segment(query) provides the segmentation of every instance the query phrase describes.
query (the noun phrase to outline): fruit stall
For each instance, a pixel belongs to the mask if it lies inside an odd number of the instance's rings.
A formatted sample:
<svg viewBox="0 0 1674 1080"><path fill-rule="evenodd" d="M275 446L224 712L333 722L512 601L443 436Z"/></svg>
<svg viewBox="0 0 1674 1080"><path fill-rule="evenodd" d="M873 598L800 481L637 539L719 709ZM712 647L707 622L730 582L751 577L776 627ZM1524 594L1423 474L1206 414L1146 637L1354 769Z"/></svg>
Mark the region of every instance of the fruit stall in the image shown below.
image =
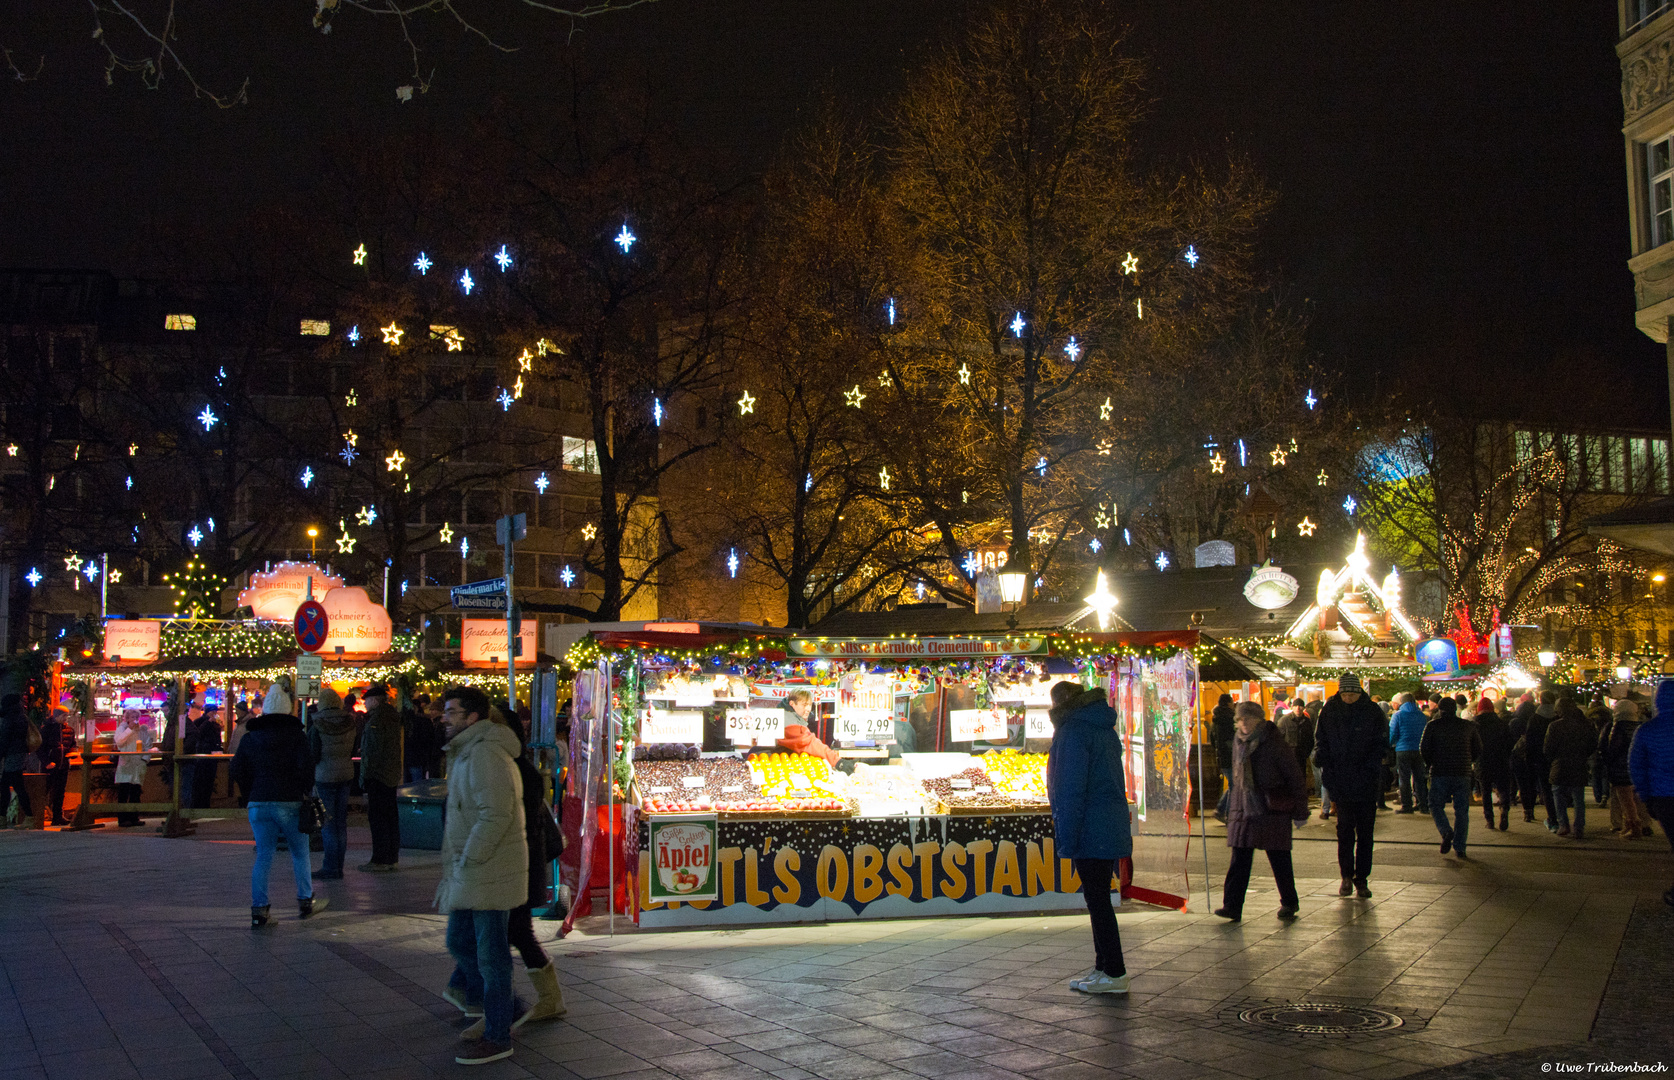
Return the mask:
<svg viewBox="0 0 1674 1080"><path fill-rule="evenodd" d="M1015 914L1083 908L1071 861L1057 856L1045 782L1052 685L1062 680L1104 690L1116 712L1136 844L1119 877L1122 900L1186 908L1186 856L1199 827L1187 812L1200 785L1187 766L1198 693L1198 654L1213 647L1193 631L1161 633L1016 632L828 638L769 631L713 630L694 624L688 633L599 631L581 640L567 657L577 674L572 700L570 789L582 840L568 873L578 899L609 893L612 908L650 929L936 915Z"/></svg>

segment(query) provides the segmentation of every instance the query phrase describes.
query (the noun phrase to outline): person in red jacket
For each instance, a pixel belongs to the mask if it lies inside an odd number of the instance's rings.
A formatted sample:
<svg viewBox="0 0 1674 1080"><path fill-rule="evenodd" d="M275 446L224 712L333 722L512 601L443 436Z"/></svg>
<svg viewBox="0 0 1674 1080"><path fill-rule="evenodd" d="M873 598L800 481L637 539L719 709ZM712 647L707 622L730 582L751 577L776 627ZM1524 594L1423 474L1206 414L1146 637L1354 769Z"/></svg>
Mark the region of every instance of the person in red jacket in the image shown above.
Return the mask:
<svg viewBox="0 0 1674 1080"><path fill-rule="evenodd" d="M803 753L823 758L834 767L839 761L838 753L813 734L808 724L812 711L813 699L811 693L805 690L792 691L785 701L786 719L783 736L776 741L779 748L794 753Z"/></svg>

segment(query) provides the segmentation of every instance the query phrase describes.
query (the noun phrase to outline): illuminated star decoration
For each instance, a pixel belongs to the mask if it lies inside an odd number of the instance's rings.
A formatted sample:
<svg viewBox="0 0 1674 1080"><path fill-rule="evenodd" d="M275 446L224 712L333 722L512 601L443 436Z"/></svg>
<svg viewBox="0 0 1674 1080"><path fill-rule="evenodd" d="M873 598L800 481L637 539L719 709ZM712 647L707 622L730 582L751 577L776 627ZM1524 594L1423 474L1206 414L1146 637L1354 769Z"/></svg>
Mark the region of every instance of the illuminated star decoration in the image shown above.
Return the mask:
<svg viewBox="0 0 1674 1080"><path fill-rule="evenodd" d="M1111 399L1108 395L1106 400L1100 407L1099 411L1101 420L1107 421L1111 418L1113 411L1113 407Z"/></svg>
<svg viewBox="0 0 1674 1080"><path fill-rule="evenodd" d="M1009 325L1009 327L1017 338L1021 338L1025 327L1027 324L1023 318L1020 311L1018 311Z"/></svg>
<svg viewBox="0 0 1674 1080"><path fill-rule="evenodd" d="M351 345L357 345L361 338L361 335L358 329L358 324L354 324L347 333L346 336Z"/></svg>
<svg viewBox="0 0 1674 1080"><path fill-rule="evenodd" d="M1226 459L1217 452L1209 459L1212 473L1217 474L1225 473Z"/></svg>
<svg viewBox="0 0 1674 1080"><path fill-rule="evenodd" d="M406 458L398 448L384 459L387 467L387 471L403 471Z"/></svg>
<svg viewBox="0 0 1674 1080"><path fill-rule="evenodd" d="M546 472L541 472L534 481L535 486L540 493L544 495L548 488L551 482Z"/></svg>
<svg viewBox="0 0 1674 1080"><path fill-rule="evenodd" d="M364 265L368 252L362 242L352 253L354 265Z"/></svg>
<svg viewBox="0 0 1674 1080"><path fill-rule="evenodd" d="M120 570L113 568L106 575L108 583L113 584L119 583L122 575Z"/></svg>
<svg viewBox="0 0 1674 1080"><path fill-rule="evenodd" d="M852 390L844 392L847 405L860 409L862 403L866 396L862 391L858 383L857 383Z"/></svg>
<svg viewBox="0 0 1674 1080"><path fill-rule="evenodd" d="M501 404L503 411L508 411L514 399L509 390L502 388L501 392L496 400Z"/></svg>
<svg viewBox="0 0 1674 1080"><path fill-rule="evenodd" d="M131 491L133 487L133 477L130 475L126 477L125 482L126 489Z"/></svg>
<svg viewBox="0 0 1674 1080"><path fill-rule="evenodd" d="M878 377L878 385L883 388L889 388L893 386L893 379L887 370L880 373Z"/></svg>
<svg viewBox="0 0 1674 1080"><path fill-rule="evenodd" d="M525 349L519 357L520 372L527 372L531 371L532 357L528 349Z"/></svg>
<svg viewBox="0 0 1674 1080"><path fill-rule="evenodd" d="M72 553L64 559L66 571L74 573L79 571L82 565L83 560L76 553Z"/></svg>
<svg viewBox="0 0 1674 1080"><path fill-rule="evenodd" d="M23 578L33 587L37 587L43 579L43 575L41 575L37 568L32 567L28 573Z"/></svg>
<svg viewBox="0 0 1674 1080"><path fill-rule="evenodd" d="M747 389L738 400L737 404L740 410L741 415L752 414L756 400Z"/></svg>
<svg viewBox="0 0 1674 1080"><path fill-rule="evenodd" d="M1110 592L1104 570L1098 569L1096 579L1095 591L1082 599L1096 614L1100 631L1108 631L1111 623L1111 615L1118 603L1117 597Z"/></svg>
<svg viewBox="0 0 1674 1080"><path fill-rule="evenodd" d="M310 487L315 475L310 467L306 466L299 475L299 480L304 488Z"/></svg>
<svg viewBox="0 0 1674 1080"><path fill-rule="evenodd" d="M451 524L445 521L438 534L440 542L444 544L450 544L455 532L451 529Z"/></svg>
<svg viewBox="0 0 1674 1080"><path fill-rule="evenodd" d="M433 263L425 253L421 251L418 256L413 265L422 275L426 275Z"/></svg>
<svg viewBox="0 0 1674 1080"><path fill-rule="evenodd" d="M1089 544L1090 550L1096 554L1101 550L1103 545L1097 537L1094 537Z"/></svg>
<svg viewBox="0 0 1674 1080"><path fill-rule="evenodd" d="M1138 268L1138 260L1131 252L1127 252L1125 260L1121 264L1124 276L1130 275L1136 273Z"/></svg>
<svg viewBox="0 0 1674 1080"><path fill-rule="evenodd" d="M637 238L629 229L627 222L625 221L619 234L614 238L614 242L620 246L624 254L628 253L631 247Z"/></svg>
<svg viewBox="0 0 1674 1080"><path fill-rule="evenodd" d="M384 338L384 343L396 345L400 344L404 332L393 320L390 325L380 328Z"/></svg>
<svg viewBox="0 0 1674 1080"><path fill-rule="evenodd" d="M187 538L195 549L204 539L204 533L195 523L187 534Z"/></svg>
<svg viewBox="0 0 1674 1080"><path fill-rule="evenodd" d="M596 538L597 532L596 526L593 523L589 522L582 527L581 533L584 540L591 541Z"/></svg>
<svg viewBox="0 0 1674 1080"><path fill-rule="evenodd" d="M447 352L463 352L464 338L456 328L450 327L444 335Z"/></svg>
<svg viewBox="0 0 1674 1080"><path fill-rule="evenodd" d="M358 404L358 394L355 389L351 389L345 396L345 403L346 407L356 407Z"/></svg>
<svg viewBox="0 0 1674 1080"><path fill-rule="evenodd" d="M1195 268L1201 257L1195 250L1195 246L1189 245L1185 252L1183 253L1183 257L1190 267Z"/></svg>
<svg viewBox="0 0 1674 1080"><path fill-rule="evenodd" d="M889 490L891 478L886 465L880 469L879 480L882 490Z"/></svg>
<svg viewBox="0 0 1674 1080"><path fill-rule="evenodd" d="M464 293L468 296L474 287L475 283L467 269L462 274L459 280L459 283Z"/></svg>
<svg viewBox="0 0 1674 1080"><path fill-rule="evenodd" d="M957 372L960 384L969 384L971 374L970 370L966 364L962 364L961 368Z"/></svg>
<svg viewBox="0 0 1674 1080"><path fill-rule="evenodd" d="M886 307L888 322L891 326L895 325L896 319L896 307L892 296L887 301Z"/></svg>
<svg viewBox="0 0 1674 1080"><path fill-rule="evenodd" d="M545 356L552 347L544 338L537 341L536 346L539 355Z"/></svg>
<svg viewBox="0 0 1674 1080"><path fill-rule="evenodd" d="M1327 471L1323 469L1321 469L1317 477L1318 486L1327 486L1329 479Z"/></svg>
<svg viewBox="0 0 1674 1080"><path fill-rule="evenodd" d="M137 443L131 443L128 449L128 453L130 457L136 456L139 448ZM12 456L16 456L15 446L11 451Z"/></svg>
<svg viewBox="0 0 1674 1080"><path fill-rule="evenodd" d="M7 445L7 452L8 456L14 457L18 456L19 448L15 443Z"/></svg>
<svg viewBox="0 0 1674 1080"><path fill-rule="evenodd" d="M355 538L345 532L335 540L338 552L344 554L353 553L356 542Z"/></svg>
<svg viewBox="0 0 1674 1080"><path fill-rule="evenodd" d="M664 411L660 398L654 398L653 403L653 417L655 426L661 427Z"/></svg>
<svg viewBox="0 0 1674 1080"><path fill-rule="evenodd" d="M346 443L352 447L358 445L358 434L351 429L344 431L343 437Z"/></svg>
<svg viewBox="0 0 1674 1080"><path fill-rule="evenodd" d="M370 506L363 505L356 514L357 522L363 526L369 526L373 524L378 516L375 508Z"/></svg>
<svg viewBox="0 0 1674 1080"><path fill-rule="evenodd" d="M1319 399L1315 396L1310 388L1307 392L1304 400L1310 411L1314 409Z"/></svg>
<svg viewBox="0 0 1674 1080"><path fill-rule="evenodd" d="M1097 451L1100 456L1109 456L1113 447L1112 441L1108 439L1101 439L1097 444Z"/></svg>
<svg viewBox="0 0 1674 1080"><path fill-rule="evenodd" d="M512 393L514 398L520 399L523 394L524 388L524 384L521 376L518 376L513 384Z"/></svg>
<svg viewBox="0 0 1674 1080"><path fill-rule="evenodd" d="M736 578L740 563L739 557L735 548L729 550L729 555L727 561L727 566L731 577Z"/></svg>
<svg viewBox="0 0 1674 1080"><path fill-rule="evenodd" d="M460 553L462 558L468 558L470 545L468 537L462 537L460 544Z"/></svg>
<svg viewBox="0 0 1674 1080"><path fill-rule="evenodd" d="M206 405L196 418L203 426L206 432L212 429L214 425L221 419L215 415L209 405Z"/></svg>
<svg viewBox="0 0 1674 1080"><path fill-rule="evenodd" d="M565 564L560 572L559 579L566 588L572 587L576 579L576 575L569 565Z"/></svg>
<svg viewBox="0 0 1674 1080"><path fill-rule="evenodd" d="M1156 566L1159 571L1165 571L1171 563L1167 552L1159 552L1154 561Z"/></svg>
<svg viewBox="0 0 1674 1080"><path fill-rule="evenodd" d="M1082 349L1073 334L1064 347L1064 351L1069 357L1072 363L1078 362Z"/></svg>
<svg viewBox="0 0 1674 1080"><path fill-rule="evenodd" d="M1312 537L1317 529L1317 525L1311 521L1308 517L1304 517L1298 525L1299 534L1304 537Z"/></svg>
<svg viewBox="0 0 1674 1080"><path fill-rule="evenodd" d="M506 245L503 244L499 251L494 255L494 259L503 273L509 269L513 262Z"/></svg>
<svg viewBox="0 0 1674 1080"><path fill-rule="evenodd" d="M1285 464L1287 459L1287 452L1282 446L1276 445L1275 449L1270 454L1271 463L1276 466Z"/></svg>
<svg viewBox="0 0 1674 1080"><path fill-rule="evenodd" d="M1347 514L1351 516L1355 513L1358 504L1351 494L1344 499L1343 507Z"/></svg>

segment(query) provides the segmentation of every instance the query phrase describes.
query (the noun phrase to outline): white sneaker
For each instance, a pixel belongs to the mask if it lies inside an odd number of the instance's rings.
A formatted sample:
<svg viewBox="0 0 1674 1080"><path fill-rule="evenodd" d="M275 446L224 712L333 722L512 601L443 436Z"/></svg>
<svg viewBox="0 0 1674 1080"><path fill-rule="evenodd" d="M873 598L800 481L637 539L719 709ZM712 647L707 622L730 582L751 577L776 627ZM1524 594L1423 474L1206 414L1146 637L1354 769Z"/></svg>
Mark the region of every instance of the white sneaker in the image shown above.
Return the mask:
<svg viewBox="0 0 1674 1080"><path fill-rule="evenodd" d="M1130 987L1130 980L1128 975L1113 977L1101 972L1097 972L1081 982L1077 989L1090 994L1128 994Z"/></svg>
<svg viewBox="0 0 1674 1080"><path fill-rule="evenodd" d="M1099 970L1095 967L1087 972L1068 981L1067 985L1072 989L1077 990L1083 989L1082 984L1096 975L1100 974Z"/></svg>

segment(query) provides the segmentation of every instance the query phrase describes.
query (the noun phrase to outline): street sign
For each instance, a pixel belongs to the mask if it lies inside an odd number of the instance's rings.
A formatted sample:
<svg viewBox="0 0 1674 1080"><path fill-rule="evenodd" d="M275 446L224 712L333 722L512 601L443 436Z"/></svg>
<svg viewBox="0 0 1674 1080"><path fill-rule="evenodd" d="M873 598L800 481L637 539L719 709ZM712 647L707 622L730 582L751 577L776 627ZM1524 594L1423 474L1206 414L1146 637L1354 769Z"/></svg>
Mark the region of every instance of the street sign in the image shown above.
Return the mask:
<svg viewBox="0 0 1674 1080"><path fill-rule="evenodd" d="M506 599L505 595L477 596L462 596L456 592L451 595L452 609L462 611L479 611L502 612L506 611Z"/></svg>
<svg viewBox="0 0 1674 1080"><path fill-rule="evenodd" d="M299 605L294 620L294 629L299 648L308 653L317 652L324 644L329 634L329 620L324 606L318 601L309 599Z"/></svg>
<svg viewBox="0 0 1674 1080"><path fill-rule="evenodd" d="M507 578L497 577L454 587L449 591L453 609L476 611L506 611Z"/></svg>
<svg viewBox="0 0 1674 1080"><path fill-rule="evenodd" d="M503 595L507 588L507 580L504 576L468 583L451 588L454 595L471 596Z"/></svg>
<svg viewBox="0 0 1674 1080"><path fill-rule="evenodd" d="M525 539L527 534L527 514L520 513L498 519L496 526L496 542L502 546Z"/></svg>
<svg viewBox="0 0 1674 1080"><path fill-rule="evenodd" d="M318 695L323 675L323 657L313 653L299 655L296 659L296 692L298 697L312 697Z"/></svg>

